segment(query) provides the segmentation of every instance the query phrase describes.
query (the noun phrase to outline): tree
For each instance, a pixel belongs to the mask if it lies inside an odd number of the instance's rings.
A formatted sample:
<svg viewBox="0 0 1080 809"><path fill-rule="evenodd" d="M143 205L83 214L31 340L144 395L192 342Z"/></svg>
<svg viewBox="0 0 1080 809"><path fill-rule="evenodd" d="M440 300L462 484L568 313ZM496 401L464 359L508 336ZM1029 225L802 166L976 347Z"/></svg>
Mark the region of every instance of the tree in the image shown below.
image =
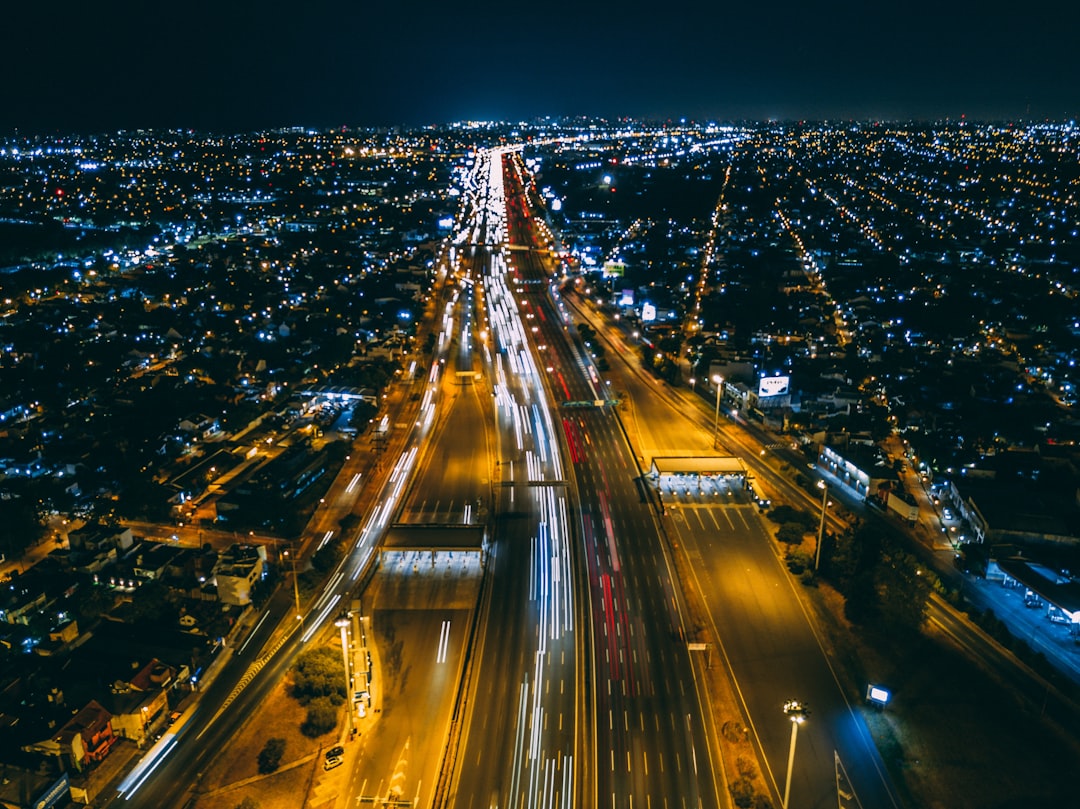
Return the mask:
<svg viewBox="0 0 1080 809"><path fill-rule="evenodd" d="M777 539L782 542L789 545L796 545L802 543L805 532L804 526L794 522L787 522L780 525L777 534Z"/></svg>
<svg viewBox="0 0 1080 809"><path fill-rule="evenodd" d="M888 628L915 631L919 629L925 617L928 599L933 589L935 577L923 568L916 558L890 542L883 550L876 572L875 581L878 609L881 620Z"/></svg>
<svg viewBox="0 0 1080 809"><path fill-rule="evenodd" d="M354 406L349 421L350 425L361 432L367 429L370 421L378 413L378 406L366 401L358 401Z"/></svg>
<svg viewBox="0 0 1080 809"><path fill-rule="evenodd" d="M781 504L772 508L767 516L771 521L780 525L787 523L793 523L799 525L806 531L816 529L818 524L817 519L812 514L785 504Z"/></svg>
<svg viewBox="0 0 1080 809"><path fill-rule="evenodd" d="M266 742L263 748L258 755L258 770L260 774L268 774L277 770L280 764L285 748L286 743L284 739L276 737L271 737Z"/></svg>
<svg viewBox="0 0 1080 809"><path fill-rule="evenodd" d="M321 697L311 701L308 705L307 715L300 729L302 733L310 738L314 738L333 731L337 724L339 710L329 698Z"/></svg>
<svg viewBox="0 0 1080 809"><path fill-rule="evenodd" d="M345 549L344 544L339 539L328 543L314 553L311 559L312 568L316 571L322 574L327 573L335 567L344 556Z"/></svg>
<svg viewBox="0 0 1080 809"><path fill-rule="evenodd" d="M235 809L260 809L260 804L252 798L246 796L240 803L236 805Z"/></svg>
<svg viewBox="0 0 1080 809"><path fill-rule="evenodd" d="M303 704L308 704L319 698L328 698L335 697L340 702L345 700L344 673L340 652L329 646L308 650L301 654L293 668L293 696Z"/></svg>

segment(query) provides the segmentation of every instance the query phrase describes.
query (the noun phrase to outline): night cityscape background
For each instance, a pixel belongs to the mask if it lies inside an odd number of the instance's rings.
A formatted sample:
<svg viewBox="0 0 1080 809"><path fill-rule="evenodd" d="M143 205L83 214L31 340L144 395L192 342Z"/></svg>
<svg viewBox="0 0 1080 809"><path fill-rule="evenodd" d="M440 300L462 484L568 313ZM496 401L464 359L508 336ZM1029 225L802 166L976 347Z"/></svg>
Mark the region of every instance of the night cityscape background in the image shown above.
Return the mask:
<svg viewBox="0 0 1080 809"><path fill-rule="evenodd" d="M0 806L263 809L294 807L1011 807L1072 804L1080 727L1080 371L1080 137L1073 7L936 4L897 10L845 4L686 8L460 7L81 6L9 9L0 150Z"/></svg>

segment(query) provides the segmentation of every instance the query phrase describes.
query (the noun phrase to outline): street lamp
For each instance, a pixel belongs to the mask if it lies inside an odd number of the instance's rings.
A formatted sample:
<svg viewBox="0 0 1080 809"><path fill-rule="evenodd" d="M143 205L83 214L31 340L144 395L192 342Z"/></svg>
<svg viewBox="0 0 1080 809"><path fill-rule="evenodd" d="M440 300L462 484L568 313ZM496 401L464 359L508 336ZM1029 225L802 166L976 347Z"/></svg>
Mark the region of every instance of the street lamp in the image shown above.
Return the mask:
<svg viewBox="0 0 1080 809"><path fill-rule="evenodd" d="M782 804L782 809L788 809L793 767L796 745L798 726L804 722L809 714L806 705L796 700L789 700L784 704L783 711L792 723L792 731L790 744L785 787Z"/></svg>
<svg viewBox="0 0 1080 809"><path fill-rule="evenodd" d="M828 485L824 480L819 480L816 485L822 489L822 498L819 528L815 553L815 562L814 567L815 573L818 569L820 564L821 550L823 541L828 494Z"/></svg>
<svg viewBox="0 0 1080 809"><path fill-rule="evenodd" d="M351 623L347 613L334 622L340 630L344 672L347 711L350 736L354 726L353 716L352 683L350 675L350 660L348 638L348 628Z"/></svg>
<svg viewBox="0 0 1080 809"><path fill-rule="evenodd" d="M721 398L723 387L723 378L719 375L714 375L711 380L716 386L716 403L714 420L713 441L713 448L716 449L718 436L718 422Z"/></svg>
<svg viewBox="0 0 1080 809"><path fill-rule="evenodd" d="M282 552L284 556L288 557L292 567L294 595L297 620L302 620L302 614L300 605L300 601L295 557L295 553L290 553L290 550L287 549Z"/></svg>

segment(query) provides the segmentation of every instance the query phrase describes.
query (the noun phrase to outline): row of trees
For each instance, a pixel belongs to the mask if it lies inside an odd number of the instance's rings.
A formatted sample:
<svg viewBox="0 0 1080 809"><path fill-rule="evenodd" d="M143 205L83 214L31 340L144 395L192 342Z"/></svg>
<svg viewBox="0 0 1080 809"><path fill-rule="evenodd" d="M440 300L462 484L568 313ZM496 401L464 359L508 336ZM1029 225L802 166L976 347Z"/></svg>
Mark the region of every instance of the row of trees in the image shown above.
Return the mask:
<svg viewBox="0 0 1080 809"><path fill-rule="evenodd" d="M932 591L941 587L939 579L902 546L899 540L872 526L859 524L837 536L827 533L822 547L820 573L845 597L845 614L852 622L894 630L918 630L924 619L928 600ZM801 547L804 538L817 527L817 519L807 512L782 505L771 510L770 518L779 525L776 538L788 545L786 560L793 573L800 574L806 582L814 581L814 555Z"/></svg>

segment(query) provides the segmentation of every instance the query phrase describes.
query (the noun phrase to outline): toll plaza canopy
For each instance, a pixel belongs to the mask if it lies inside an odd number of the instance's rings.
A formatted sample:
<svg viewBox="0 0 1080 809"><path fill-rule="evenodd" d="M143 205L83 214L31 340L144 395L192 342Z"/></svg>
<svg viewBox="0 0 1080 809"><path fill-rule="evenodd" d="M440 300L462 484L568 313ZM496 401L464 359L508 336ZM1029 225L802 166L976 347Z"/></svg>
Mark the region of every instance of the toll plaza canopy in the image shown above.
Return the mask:
<svg viewBox="0 0 1080 809"><path fill-rule="evenodd" d="M482 526L447 524L411 524L400 523L391 525L380 546L381 552L404 551L448 551L479 552L483 550L486 528Z"/></svg>
<svg viewBox="0 0 1080 809"><path fill-rule="evenodd" d="M733 475L745 477L747 473L746 467L739 458L732 456L686 456L684 457L654 457L651 462L650 473L652 477L657 478L666 475Z"/></svg>

